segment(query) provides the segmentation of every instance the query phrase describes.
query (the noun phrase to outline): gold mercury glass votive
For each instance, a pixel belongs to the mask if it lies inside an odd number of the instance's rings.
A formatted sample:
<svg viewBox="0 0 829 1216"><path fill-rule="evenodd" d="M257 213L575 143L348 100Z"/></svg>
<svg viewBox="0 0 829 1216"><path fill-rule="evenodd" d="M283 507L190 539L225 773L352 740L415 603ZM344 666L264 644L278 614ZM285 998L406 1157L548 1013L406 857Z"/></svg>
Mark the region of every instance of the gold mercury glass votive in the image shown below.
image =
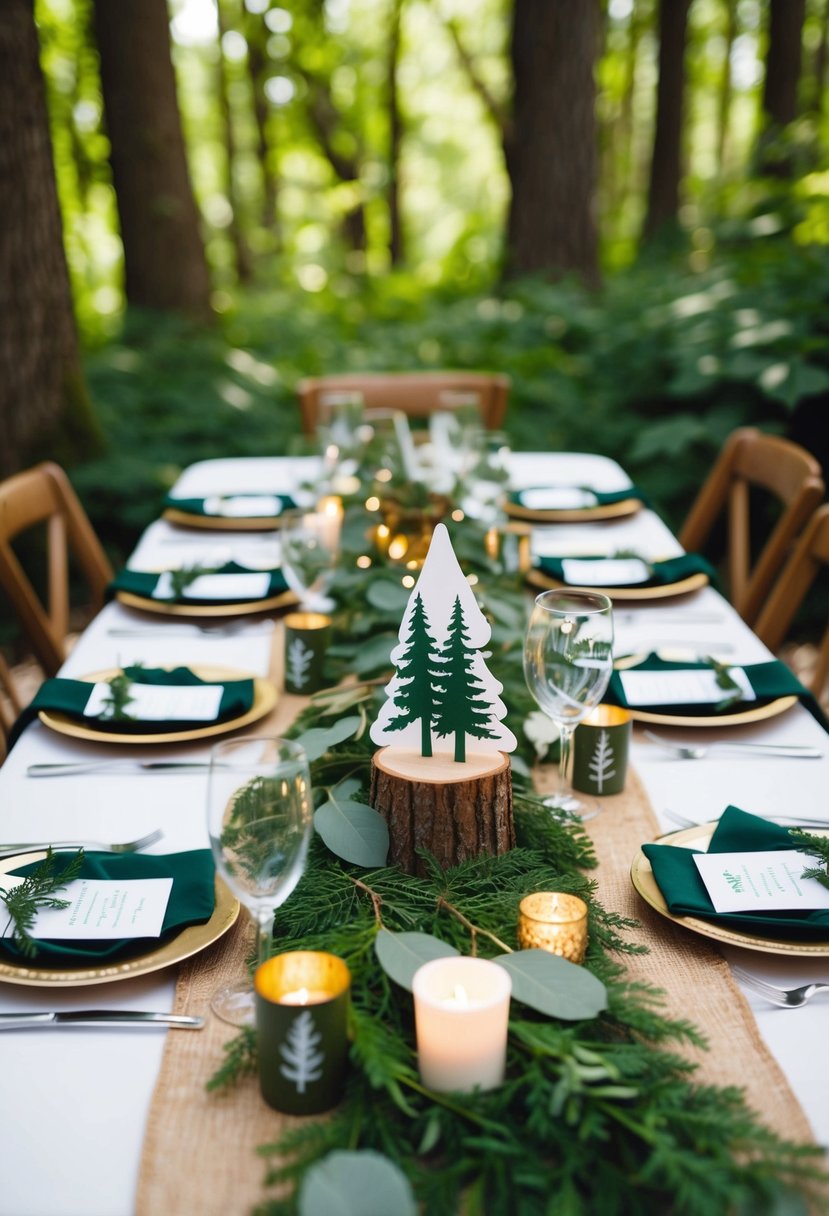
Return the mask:
<svg viewBox="0 0 829 1216"><path fill-rule="evenodd" d="M587 904L575 895L550 892L538 892L525 897L521 902L519 912L518 940L522 949L543 949L579 964L584 960L587 944Z"/></svg>

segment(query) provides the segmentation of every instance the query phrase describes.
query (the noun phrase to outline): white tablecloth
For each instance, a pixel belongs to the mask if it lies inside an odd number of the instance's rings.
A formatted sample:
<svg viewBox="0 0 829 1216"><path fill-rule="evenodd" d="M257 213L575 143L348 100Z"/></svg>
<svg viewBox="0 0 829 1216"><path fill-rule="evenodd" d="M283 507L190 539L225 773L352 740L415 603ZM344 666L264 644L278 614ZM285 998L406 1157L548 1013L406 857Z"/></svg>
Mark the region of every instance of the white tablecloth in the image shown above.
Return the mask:
<svg viewBox="0 0 829 1216"><path fill-rule="evenodd" d="M133 1206L144 1127L166 1031L140 1030L6 1031L0 1034L0 1142L3 1146L0 1180L0 1216L130 1216ZM114 754L107 748L60 737L38 724L28 729L0 770L0 840L59 839L79 833L104 840L128 839L160 826L165 836L153 849L162 853L207 846L204 812L205 774L104 775L34 780L25 775L29 763ZM676 762L635 731L632 758L666 832L676 827L663 813L669 808L701 822L717 817L729 802L759 814L800 813L828 818L829 754L820 760L714 758ZM202 636L193 626L147 616L111 603L89 627L62 672L77 676L139 659L149 664L218 664L265 673L271 641L269 629L256 625L237 637ZM769 654L713 588L667 603L619 604L616 614L617 655L661 646L706 652L713 647L734 663L763 661ZM821 1143L829 1143L825 1042L829 1001L819 999L799 1011L781 1010L751 997L761 1032L781 1064ZM168 972L113 984L49 991L0 983L0 1011L95 1007L170 1009L175 976ZM129 563L135 568L154 570L203 557L207 550L267 564L278 551L278 537L186 532L159 520L144 535ZM174 491L181 497L236 491L290 491L314 473L315 463L281 458L205 461L186 469ZM654 513L644 510L634 517L606 525L564 525L538 533L537 548L551 547L550 534L584 552L587 545L637 548L653 558L678 552L676 541ZM514 454L511 466L514 485L589 484L608 492L630 484L620 466L602 456ZM826 734L800 706L778 718L729 731L728 738L815 744L829 751ZM728 957L778 983L829 977L829 962L727 949ZM208 746L195 744L175 749L182 758L207 758ZM113 630L146 629L147 635L124 637ZM719 730L705 730L706 742L725 736ZM689 732L663 731L681 739Z"/></svg>

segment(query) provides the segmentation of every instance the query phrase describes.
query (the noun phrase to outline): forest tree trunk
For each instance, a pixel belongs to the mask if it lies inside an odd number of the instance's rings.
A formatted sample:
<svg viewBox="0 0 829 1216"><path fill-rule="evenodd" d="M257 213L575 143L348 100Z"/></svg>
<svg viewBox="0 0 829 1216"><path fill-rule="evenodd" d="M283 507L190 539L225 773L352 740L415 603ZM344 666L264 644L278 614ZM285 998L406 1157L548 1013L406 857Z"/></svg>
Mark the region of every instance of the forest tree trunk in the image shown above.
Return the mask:
<svg viewBox="0 0 829 1216"><path fill-rule="evenodd" d="M690 0L661 0L659 8L659 46L656 120L648 192L647 212L642 237L647 242L659 232L678 224L679 192L682 168L682 144L687 23Z"/></svg>
<svg viewBox="0 0 829 1216"><path fill-rule="evenodd" d="M250 282L252 275L252 260L244 230L239 192L237 188L237 149L232 107L230 98L231 88L227 59L224 48L224 36L229 27L225 11L225 0L217 0L218 39L217 89L223 128L225 159L225 188L230 210L229 236L233 247L235 268L238 281L243 284Z"/></svg>
<svg viewBox="0 0 829 1216"><path fill-rule="evenodd" d="M166 0L95 0L95 25L100 57L102 88L124 252L126 297L131 305L185 313L207 319L211 314L209 276L186 160L172 61Z"/></svg>
<svg viewBox="0 0 829 1216"><path fill-rule="evenodd" d="M567 0L515 0L511 47L514 82L513 121L504 147L512 191L507 228L506 275L541 273L554 278L574 271L593 284L599 278L595 201L597 162L594 67L599 40L599 8L597 0L582 0L576 5Z"/></svg>
<svg viewBox="0 0 829 1216"><path fill-rule="evenodd" d="M32 0L5 0L0 28L0 303L0 476L8 476L28 462L35 443L43 440L59 426L70 443L58 453L56 443L50 450L64 459L81 453L98 440L80 364L54 171L49 125Z"/></svg>
<svg viewBox="0 0 829 1216"><path fill-rule="evenodd" d="M761 172L781 177L791 176L795 170L794 157L779 142L782 130L797 118L800 111L798 95L801 71L802 35L805 16L805 0L770 0L768 49L766 55L765 76L762 100L764 123L758 142L758 166Z"/></svg>
<svg viewBox="0 0 829 1216"><path fill-rule="evenodd" d="M387 78L389 121L389 179L387 195L389 214L389 251L391 266L398 266L405 260L404 237L402 223L400 193L401 150L403 127L398 94L398 73L400 50L402 0L392 0L391 23L388 52L388 74Z"/></svg>

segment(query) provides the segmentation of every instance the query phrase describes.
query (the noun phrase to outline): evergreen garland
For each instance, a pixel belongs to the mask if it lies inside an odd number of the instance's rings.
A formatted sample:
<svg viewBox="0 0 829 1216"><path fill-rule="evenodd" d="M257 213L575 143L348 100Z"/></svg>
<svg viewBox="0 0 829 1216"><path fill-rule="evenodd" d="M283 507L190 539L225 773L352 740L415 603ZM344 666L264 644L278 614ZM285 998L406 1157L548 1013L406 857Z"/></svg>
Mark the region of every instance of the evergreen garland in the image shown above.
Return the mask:
<svg viewBox="0 0 829 1216"><path fill-rule="evenodd" d="M528 771L534 757L531 743L518 729L520 751L513 756L514 808L518 846L505 856L476 858L446 872L430 864L423 879L385 868L368 871L343 863L314 838L305 875L276 920L275 950L328 950L342 957L352 973L352 1048L346 1098L328 1118L305 1122L259 1152L272 1162L267 1182L296 1186L310 1168L334 1149L373 1149L404 1170L427 1216L633 1216L771 1213L827 1181L818 1165L822 1149L785 1142L763 1126L737 1089L697 1085L681 1047L704 1042L690 1021L667 1018L659 989L627 977L622 958L645 949L635 941L636 923L603 909L587 871L596 861L580 822L548 808L532 792ZM430 932L465 953L492 956L516 945L518 903L527 892L544 889L571 892L589 903L590 939L585 965L607 985L609 1009L596 1019L562 1024L512 1002L506 1081L499 1089L475 1095L435 1094L423 1088L417 1069L412 998L385 974L374 953L378 928ZM289 733L295 735L350 712L374 721L400 616L367 606L368 580L398 581L387 568L367 572L340 571L334 591L343 605L331 677L359 674L378 678L317 694ZM479 598L493 625L490 665L501 682L514 727L536 708L523 683L521 657L526 609L517 579L483 557L482 535L471 526L452 541L466 570L480 575ZM330 749L310 766L316 799L325 800L329 788L348 778L357 779L367 795L372 747L365 730ZM210 1085L228 1084L251 1069L255 1047L248 1032L228 1045L226 1061ZM262 1202L260 1216L295 1216L296 1189L287 1198ZM389 643L385 661L364 661L378 635Z"/></svg>

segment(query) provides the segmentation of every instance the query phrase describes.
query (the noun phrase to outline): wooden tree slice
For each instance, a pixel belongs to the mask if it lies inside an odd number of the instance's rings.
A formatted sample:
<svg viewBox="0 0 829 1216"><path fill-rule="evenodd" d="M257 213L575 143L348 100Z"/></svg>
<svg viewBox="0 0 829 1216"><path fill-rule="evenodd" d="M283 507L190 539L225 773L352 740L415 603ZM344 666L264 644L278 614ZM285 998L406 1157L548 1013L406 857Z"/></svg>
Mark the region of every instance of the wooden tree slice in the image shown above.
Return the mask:
<svg viewBox="0 0 829 1216"><path fill-rule="evenodd" d="M390 841L389 862L412 874L424 874L423 862L417 855L417 849L427 849L444 869L479 855L500 855L515 847L515 837L512 808L511 768L508 756L500 752L490 755L471 755L466 763L454 763L451 751L426 759L412 751L389 747L380 750L373 756L370 803L388 821Z"/></svg>

